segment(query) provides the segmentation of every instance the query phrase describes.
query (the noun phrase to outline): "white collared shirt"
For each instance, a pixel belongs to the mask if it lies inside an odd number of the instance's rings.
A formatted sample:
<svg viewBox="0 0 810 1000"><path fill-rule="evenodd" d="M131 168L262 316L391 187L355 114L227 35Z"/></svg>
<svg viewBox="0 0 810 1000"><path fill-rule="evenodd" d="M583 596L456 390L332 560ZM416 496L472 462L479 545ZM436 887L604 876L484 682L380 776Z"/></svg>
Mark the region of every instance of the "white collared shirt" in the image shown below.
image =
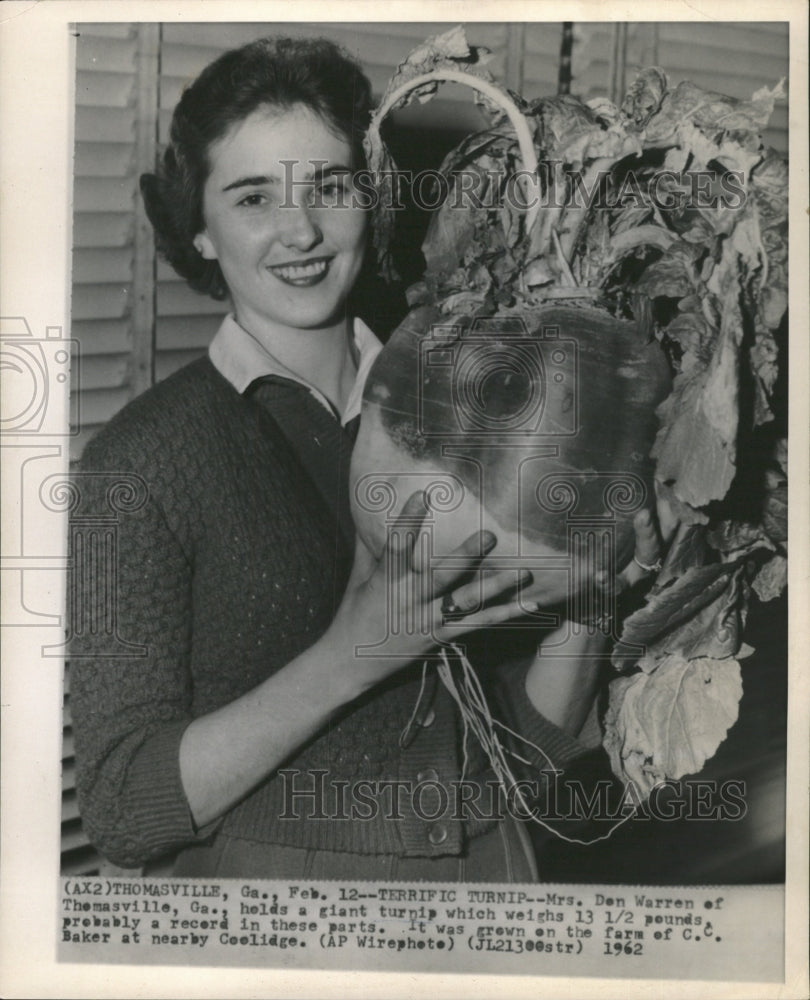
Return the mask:
<svg viewBox="0 0 810 1000"><path fill-rule="evenodd" d="M239 325L232 314L227 313L209 347L209 357L215 367L242 395L256 378L271 375L277 375L293 380L306 387L317 400L334 415L335 409L321 391L291 370L264 348L259 341ZM358 358L357 373L341 421L344 426L360 413L364 385L372 365L383 345L365 323L356 317L353 321L353 336Z"/></svg>

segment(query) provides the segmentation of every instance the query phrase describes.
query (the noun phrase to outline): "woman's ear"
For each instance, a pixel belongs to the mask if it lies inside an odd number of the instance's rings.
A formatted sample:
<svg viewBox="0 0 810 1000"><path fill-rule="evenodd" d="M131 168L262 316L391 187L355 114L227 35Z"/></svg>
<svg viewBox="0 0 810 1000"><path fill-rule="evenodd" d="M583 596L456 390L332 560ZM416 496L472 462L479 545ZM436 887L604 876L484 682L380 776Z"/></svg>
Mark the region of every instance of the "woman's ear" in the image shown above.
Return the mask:
<svg viewBox="0 0 810 1000"><path fill-rule="evenodd" d="M218 259L217 253L211 240L206 230L196 235L193 242L196 251L205 259L210 260L214 260Z"/></svg>

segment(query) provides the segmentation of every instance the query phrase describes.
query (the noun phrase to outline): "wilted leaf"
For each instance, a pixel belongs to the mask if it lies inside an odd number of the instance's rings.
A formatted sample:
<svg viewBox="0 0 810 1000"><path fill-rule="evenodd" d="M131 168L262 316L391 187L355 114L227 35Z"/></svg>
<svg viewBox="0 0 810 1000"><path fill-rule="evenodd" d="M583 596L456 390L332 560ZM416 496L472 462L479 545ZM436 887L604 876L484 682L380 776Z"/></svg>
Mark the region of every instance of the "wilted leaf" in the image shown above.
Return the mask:
<svg viewBox="0 0 810 1000"><path fill-rule="evenodd" d="M650 119L660 108L667 89L667 77L660 69L650 68L639 73L628 90L621 107L621 113L633 126L639 129L644 127Z"/></svg>
<svg viewBox="0 0 810 1000"><path fill-rule="evenodd" d="M478 73L483 76L485 72L482 68L488 60L489 50L469 46L464 29L459 25L443 33L429 37L426 41L411 52L406 60L398 66L387 88L386 95L390 93L409 80L438 68L453 65L457 68L463 66L465 72ZM420 95L413 93L403 100L409 101Z"/></svg>
<svg viewBox="0 0 810 1000"><path fill-rule="evenodd" d="M758 134L767 123L773 108L773 100L763 99L761 93L757 92L756 101L747 102L705 90L688 81L683 81L676 88L665 95L659 109L648 122L645 129L645 140L652 145L676 145L680 127L685 123L689 122L709 133L751 133Z"/></svg>
<svg viewBox="0 0 810 1000"><path fill-rule="evenodd" d="M714 525L709 532L708 537L710 544L728 560L738 559L758 550L773 550L774 546L760 525L732 520L724 520Z"/></svg>
<svg viewBox="0 0 810 1000"><path fill-rule="evenodd" d="M681 241L672 244L664 253L660 259L647 267L642 277L636 286L637 290L653 298L660 296L681 299L693 292L696 281L694 264L697 253L694 247Z"/></svg>
<svg viewBox="0 0 810 1000"><path fill-rule="evenodd" d="M723 165L726 169L740 172L746 176L761 157L761 142L757 133L742 133L742 139L732 139L721 133L714 133L712 137L706 135L691 122L687 120L679 128L679 145L694 157L693 170L705 170L709 164L715 161Z"/></svg>
<svg viewBox="0 0 810 1000"><path fill-rule="evenodd" d="M752 586L761 602L766 602L780 596L787 584L787 559L780 554L776 554L766 563L762 566L754 580Z"/></svg>
<svg viewBox="0 0 810 1000"><path fill-rule="evenodd" d="M552 161L556 160L569 164L575 169L580 169L584 161L584 152L590 139L603 130L595 115L587 105L569 94L555 97L542 99L531 106L531 113L539 117L542 123L541 137L545 156Z"/></svg>
<svg viewBox="0 0 810 1000"><path fill-rule="evenodd" d="M681 312L664 328L666 336L678 343L684 353L681 363L681 371L685 373L700 363L705 364L711 356L711 351L717 333L709 325L701 311Z"/></svg>
<svg viewBox="0 0 810 1000"><path fill-rule="evenodd" d="M763 527L769 537L777 542L786 542L788 529L787 520L787 509L788 499L787 482L783 475L769 468L766 472L766 492L763 504L762 517Z"/></svg>
<svg viewBox="0 0 810 1000"><path fill-rule="evenodd" d="M767 329L759 329L756 334L754 343L749 352L750 363L754 378L754 423L757 427L773 418L770 401L778 375L778 349L772 333Z"/></svg>
<svg viewBox="0 0 810 1000"><path fill-rule="evenodd" d="M450 203L445 203L444 207L433 213L428 230L422 245L422 251L428 269L436 276L451 272L457 268L475 239L476 223L483 210L468 209L462 210L452 208Z"/></svg>
<svg viewBox="0 0 810 1000"><path fill-rule="evenodd" d="M656 784L699 772L718 747L737 718L742 689L740 667L735 659L701 658L689 661L676 654L662 661L653 673L642 672L615 680L610 684L610 699L605 721L604 745L610 757L614 773L624 781L633 781L642 792L648 794Z"/></svg>
<svg viewBox="0 0 810 1000"><path fill-rule="evenodd" d="M681 373L674 382L672 395L657 409L662 424L651 454L658 459L656 474L659 480L671 483L677 496L695 508L724 497L734 477L738 420L739 375L738 366L739 345L743 332L738 287L729 283L724 299L720 332L717 345L708 367Z"/></svg>
<svg viewBox="0 0 810 1000"><path fill-rule="evenodd" d="M679 654L686 658L707 657L720 659L737 655L741 645L741 635L745 605L740 593L740 571L725 581L725 587L718 596L695 614L648 646L648 654L659 659L668 654Z"/></svg>
<svg viewBox="0 0 810 1000"><path fill-rule="evenodd" d="M523 277L525 282L528 287L536 287L544 285L554 281L556 277L556 273L550 266L548 261L545 258L539 257L531 261L528 266L524 269Z"/></svg>
<svg viewBox="0 0 810 1000"><path fill-rule="evenodd" d="M759 124L763 126L770 120L776 100L785 99L787 95L785 88L785 79L783 76L772 89L764 85L752 95L751 104L755 110Z"/></svg>
<svg viewBox="0 0 810 1000"><path fill-rule="evenodd" d="M664 502L679 522L669 546L663 568L658 578L662 587L669 584L671 580L684 575L689 571L705 565L707 549L705 526L701 523L688 523L681 514L678 506L672 503L671 492L656 482L656 487L660 500Z"/></svg>
<svg viewBox="0 0 810 1000"><path fill-rule="evenodd" d="M624 619L621 638L614 650L612 661L617 668L626 665L631 647L643 647L649 656L658 658L676 650L687 650L692 655L716 655L720 650L724 656L736 653L733 636L720 634L725 627L724 622L729 607L737 597L733 581L737 568L730 564L714 564L693 568L649 595L645 606Z"/></svg>

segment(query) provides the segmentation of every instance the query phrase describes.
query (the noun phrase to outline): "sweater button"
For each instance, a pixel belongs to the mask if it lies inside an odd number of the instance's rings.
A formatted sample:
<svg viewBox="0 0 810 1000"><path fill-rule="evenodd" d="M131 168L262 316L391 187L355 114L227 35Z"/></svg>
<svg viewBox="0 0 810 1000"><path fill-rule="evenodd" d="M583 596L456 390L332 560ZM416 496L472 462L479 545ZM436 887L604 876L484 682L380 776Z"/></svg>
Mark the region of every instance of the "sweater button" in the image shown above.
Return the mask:
<svg viewBox="0 0 810 1000"><path fill-rule="evenodd" d="M433 768L429 768L425 770L417 773L417 780L419 783L432 782L436 782L438 779L438 772Z"/></svg>
<svg viewBox="0 0 810 1000"><path fill-rule="evenodd" d="M432 846L438 846L444 843L447 839L448 835L448 831L445 825L441 823L435 823L430 829L427 837Z"/></svg>
<svg viewBox="0 0 810 1000"><path fill-rule="evenodd" d="M434 708L430 707L420 722L420 725L424 728L428 728L433 725L435 721L436 715Z"/></svg>

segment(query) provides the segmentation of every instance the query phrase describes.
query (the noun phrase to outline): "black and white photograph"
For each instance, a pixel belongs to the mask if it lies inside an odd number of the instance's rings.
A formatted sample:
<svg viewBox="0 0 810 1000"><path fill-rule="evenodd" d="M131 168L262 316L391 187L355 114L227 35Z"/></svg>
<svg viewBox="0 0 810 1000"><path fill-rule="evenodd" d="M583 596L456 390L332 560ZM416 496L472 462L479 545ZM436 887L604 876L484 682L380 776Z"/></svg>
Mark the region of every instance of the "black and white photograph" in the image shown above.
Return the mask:
<svg viewBox="0 0 810 1000"><path fill-rule="evenodd" d="M802 645L807 593L807 11L796 3L773 9L640 4L638 20L609 19L600 4L513 6L498 12L457 4L380 8L259 4L44 4L19 4L0 32L4 85L2 366L4 791L2 952L11 996L341 996L339 978L381 996L627 996L644 985L663 996L802 997L807 987L807 670ZM31 147L30 168L14 162L17 138Z"/></svg>

